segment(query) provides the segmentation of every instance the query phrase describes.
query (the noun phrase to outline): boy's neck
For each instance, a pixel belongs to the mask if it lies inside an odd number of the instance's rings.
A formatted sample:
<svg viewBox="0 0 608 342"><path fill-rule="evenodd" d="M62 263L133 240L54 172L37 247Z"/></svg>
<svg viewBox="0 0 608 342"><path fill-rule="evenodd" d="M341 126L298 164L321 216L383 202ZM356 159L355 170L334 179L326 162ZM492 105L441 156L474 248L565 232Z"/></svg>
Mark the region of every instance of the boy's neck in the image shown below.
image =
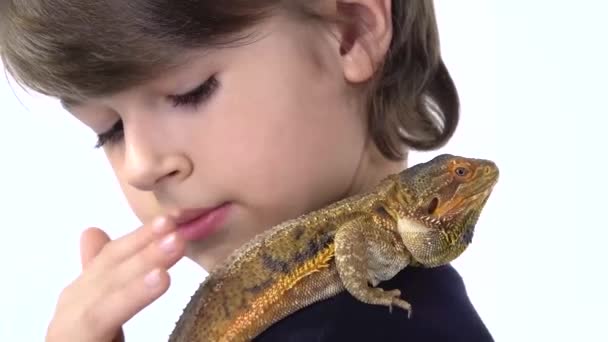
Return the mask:
<svg viewBox="0 0 608 342"><path fill-rule="evenodd" d="M396 161L390 160L385 157L376 146L371 139L368 139L354 177L349 190L344 197L362 193L372 190L380 181L389 175L400 172L407 167L407 160L408 154L406 150L403 159Z"/></svg>

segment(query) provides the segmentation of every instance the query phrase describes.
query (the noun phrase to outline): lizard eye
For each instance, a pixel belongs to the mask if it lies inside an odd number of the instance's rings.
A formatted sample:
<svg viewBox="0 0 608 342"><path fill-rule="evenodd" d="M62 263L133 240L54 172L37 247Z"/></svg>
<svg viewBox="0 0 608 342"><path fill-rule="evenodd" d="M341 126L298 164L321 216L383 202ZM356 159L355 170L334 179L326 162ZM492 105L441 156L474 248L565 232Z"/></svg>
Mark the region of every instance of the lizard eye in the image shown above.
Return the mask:
<svg viewBox="0 0 608 342"><path fill-rule="evenodd" d="M434 197L429 204L427 211L428 214L431 215L435 212L437 208L439 203L439 199L436 197Z"/></svg>
<svg viewBox="0 0 608 342"><path fill-rule="evenodd" d="M460 177L464 177L468 175L469 171L467 168L463 167L457 167L455 170L456 175Z"/></svg>

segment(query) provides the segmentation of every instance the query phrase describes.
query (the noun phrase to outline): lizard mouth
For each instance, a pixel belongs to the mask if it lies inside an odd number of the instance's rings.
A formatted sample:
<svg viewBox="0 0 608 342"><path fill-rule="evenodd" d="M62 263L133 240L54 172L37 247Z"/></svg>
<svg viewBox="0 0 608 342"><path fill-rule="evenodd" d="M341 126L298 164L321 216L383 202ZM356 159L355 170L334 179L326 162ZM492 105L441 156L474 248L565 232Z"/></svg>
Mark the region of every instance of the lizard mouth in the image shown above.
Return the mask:
<svg viewBox="0 0 608 342"><path fill-rule="evenodd" d="M459 196L443 204L443 205L436 209L436 214L441 215L457 214L463 210L470 211L466 209L478 210L485 205L498 180L498 172L492 172L475 188L471 190L471 194L467 196Z"/></svg>
<svg viewBox="0 0 608 342"><path fill-rule="evenodd" d="M464 207L468 209L467 212L471 212L472 211L477 212L481 210L485 205L488 200L490 195L492 191L492 185L481 192L475 194L469 197L464 200Z"/></svg>
<svg viewBox="0 0 608 342"><path fill-rule="evenodd" d="M488 187L488 188L481 192L473 195L468 198L466 202L477 202L481 204L485 203L489 197L492 191L492 187Z"/></svg>

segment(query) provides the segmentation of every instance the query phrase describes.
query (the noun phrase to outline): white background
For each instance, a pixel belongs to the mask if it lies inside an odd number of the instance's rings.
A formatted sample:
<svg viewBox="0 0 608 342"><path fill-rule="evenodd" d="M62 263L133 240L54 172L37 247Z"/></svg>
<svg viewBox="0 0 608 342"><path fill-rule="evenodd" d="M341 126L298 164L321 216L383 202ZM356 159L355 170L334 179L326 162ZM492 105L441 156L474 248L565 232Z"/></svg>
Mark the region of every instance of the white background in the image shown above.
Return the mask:
<svg viewBox="0 0 608 342"><path fill-rule="evenodd" d="M442 152L494 159L501 168L501 180L483 214L472 247L454 264L462 274L473 302L497 341L608 341L606 330L606 258L602 253L608 241L605 205L608 170L604 152L606 119L607 42L606 7L599 1L441 1L436 1L444 56L461 93L463 117L455 138L443 149L429 153L413 153L411 164L426 160ZM42 341L59 293L79 272L79 233L88 226L104 227L113 238L124 235L139 224L127 205L101 152L93 150L94 135L60 109L56 101L26 94L0 78L0 227L0 341ZM165 341L183 307L206 274L186 259L171 270L173 284L166 294L125 325L128 341Z"/></svg>

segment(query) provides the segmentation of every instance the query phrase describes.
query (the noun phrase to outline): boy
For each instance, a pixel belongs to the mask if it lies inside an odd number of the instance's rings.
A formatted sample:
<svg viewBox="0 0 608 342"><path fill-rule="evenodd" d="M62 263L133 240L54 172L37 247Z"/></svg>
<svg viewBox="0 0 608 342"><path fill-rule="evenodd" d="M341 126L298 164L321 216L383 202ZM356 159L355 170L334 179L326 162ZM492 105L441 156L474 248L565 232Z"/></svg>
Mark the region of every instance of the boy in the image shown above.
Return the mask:
<svg viewBox="0 0 608 342"><path fill-rule="evenodd" d="M0 27L1 53L5 65L15 79L41 93L61 99L64 107L99 136L98 146L103 148L132 209L144 225L126 236L113 241L101 229L93 228L83 232L81 247L83 273L63 290L47 334L47 341L105 342L123 338L120 326L168 290L168 269L184 255L209 270L257 233L280 222L373 187L381 179L406 167L407 149L438 149L451 137L458 121L458 94L441 59L432 0L324 0L122 1L84 2L72 0L30 1L8 1L3 9ZM400 288L417 311L410 321L405 313L359 303L346 293L303 310L272 326L257 341L321 341L382 339L392 341L492 340L467 298L460 278L450 266L431 270L407 269L381 287Z"/></svg>

